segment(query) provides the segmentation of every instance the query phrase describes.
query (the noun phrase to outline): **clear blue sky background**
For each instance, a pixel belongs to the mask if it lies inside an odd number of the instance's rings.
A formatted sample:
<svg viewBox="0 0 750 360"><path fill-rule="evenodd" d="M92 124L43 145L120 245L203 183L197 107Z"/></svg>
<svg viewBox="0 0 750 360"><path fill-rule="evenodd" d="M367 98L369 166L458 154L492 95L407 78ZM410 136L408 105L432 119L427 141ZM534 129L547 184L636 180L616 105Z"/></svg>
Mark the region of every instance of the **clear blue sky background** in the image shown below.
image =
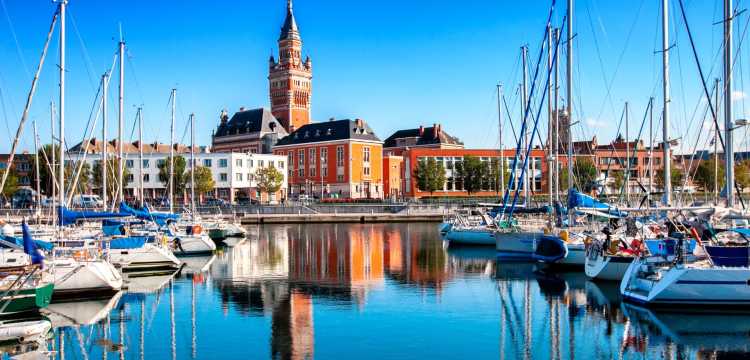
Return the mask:
<svg viewBox="0 0 750 360"><path fill-rule="evenodd" d="M383 140L397 129L442 123L445 130L461 138L469 147L490 148L498 146L495 84L504 83L514 122L518 123L519 46L529 43L531 60L536 59L548 9L549 1L464 0L396 1L295 0L294 9L304 43L303 53L312 57L314 71L312 107L315 121L356 116L367 120ZM72 144L81 140L101 74L110 66L117 44L118 26L121 22L131 57L126 63L126 138L131 139L136 104L145 106L146 141L168 141L169 132L168 100L170 88L178 88L178 139L182 134L189 112L197 115L197 142L208 145L222 107L234 112L240 107L268 107L267 61L271 52L276 53L276 42L285 13L285 0L215 1L131 1L71 0L69 5L68 44L67 141ZM659 36L660 2L655 0L611 1L579 0L575 10L576 53L575 83L576 117L582 121L573 134L577 140L597 135L601 142L614 138L624 101L631 101L631 137L636 135L649 95L657 98L656 119L661 111ZM15 131L55 5L46 0L0 0L0 101L0 151L8 152L11 134ZM677 5L673 0L671 17L674 48L672 52L673 133L691 148L704 121L697 73ZM721 26L712 25L721 18L721 1L684 0L705 70L713 79L720 71ZM57 43L52 44L30 115L38 121L43 142L49 138L49 101L57 98ZM744 88L748 50L744 44L737 58L735 116L745 117ZM114 82L110 92L111 135L115 133L116 86ZM748 23L747 12L737 20L737 45ZM22 141L23 149L33 149L30 123ZM566 5L559 1L554 23L560 24ZM735 1L736 8L744 9L747 1ZM505 142L509 147L513 137L507 132ZM707 140L700 139L698 147L705 147ZM738 144L746 138L744 130Z"/></svg>

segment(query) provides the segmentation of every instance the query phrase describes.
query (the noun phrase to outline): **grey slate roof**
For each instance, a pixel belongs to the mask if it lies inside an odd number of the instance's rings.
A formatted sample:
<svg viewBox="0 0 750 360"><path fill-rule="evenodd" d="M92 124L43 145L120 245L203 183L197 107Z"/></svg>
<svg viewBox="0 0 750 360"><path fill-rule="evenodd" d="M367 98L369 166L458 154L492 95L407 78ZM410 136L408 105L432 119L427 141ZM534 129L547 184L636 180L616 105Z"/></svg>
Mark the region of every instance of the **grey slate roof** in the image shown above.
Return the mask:
<svg viewBox="0 0 750 360"><path fill-rule="evenodd" d="M277 132L281 138L287 134L283 127L268 109L262 108L254 109L237 112L224 124L219 125L214 135L216 137L260 132L261 134Z"/></svg>
<svg viewBox="0 0 750 360"><path fill-rule="evenodd" d="M434 135L435 126L431 127L425 127L422 136L419 135L419 128L399 130L387 138L384 142L384 148L393 147L398 147L396 139L405 138L417 138L417 142L411 146L438 144L463 145L463 143L456 137L449 135L443 130L441 130L439 135L436 139Z"/></svg>
<svg viewBox="0 0 750 360"><path fill-rule="evenodd" d="M298 38L298 30L291 6L290 7L290 3L287 8L287 12L285 20L283 25L281 29L281 33L279 39L282 40L292 38Z"/></svg>
<svg viewBox="0 0 750 360"><path fill-rule="evenodd" d="M337 120L307 124L301 127L279 141L276 146L292 145L327 141L348 140L346 139L381 142L381 141L367 123L361 120L363 127L357 127L357 120L345 119L343 120Z"/></svg>

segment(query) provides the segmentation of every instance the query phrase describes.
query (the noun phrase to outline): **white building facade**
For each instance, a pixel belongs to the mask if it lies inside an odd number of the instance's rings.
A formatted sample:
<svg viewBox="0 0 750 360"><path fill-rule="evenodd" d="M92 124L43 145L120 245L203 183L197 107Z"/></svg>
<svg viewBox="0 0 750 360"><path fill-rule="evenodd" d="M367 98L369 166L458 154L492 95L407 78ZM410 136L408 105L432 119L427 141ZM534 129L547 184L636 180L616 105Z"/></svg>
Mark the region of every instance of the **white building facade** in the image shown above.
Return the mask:
<svg viewBox="0 0 750 360"><path fill-rule="evenodd" d="M234 153L213 153L202 151L195 154L195 165L210 168L214 183L214 191L202 195L201 200L210 197L222 199L232 203L245 200L276 201L286 198L288 186L287 169L287 160L285 156L266 154ZM169 153L143 153L143 163L139 163L139 153L127 152L124 156L125 167L129 173L125 181L125 199L135 199L140 190L142 181L145 201L163 198L168 195L167 183L169 179L160 179L159 172L160 164L169 162ZM270 166L276 168L284 177L280 190L273 194L260 193L256 179L258 169ZM66 160L77 164L83 158L93 172L95 163L101 162L101 153L93 153L84 154L71 152L66 155ZM190 154L180 153L174 155L184 157L187 164L185 171L189 173ZM101 184L92 184L91 189L101 190ZM181 194L175 193L175 202L179 203ZM117 173L116 169L108 173ZM109 182L115 180L108 177ZM182 198L187 199L188 194Z"/></svg>

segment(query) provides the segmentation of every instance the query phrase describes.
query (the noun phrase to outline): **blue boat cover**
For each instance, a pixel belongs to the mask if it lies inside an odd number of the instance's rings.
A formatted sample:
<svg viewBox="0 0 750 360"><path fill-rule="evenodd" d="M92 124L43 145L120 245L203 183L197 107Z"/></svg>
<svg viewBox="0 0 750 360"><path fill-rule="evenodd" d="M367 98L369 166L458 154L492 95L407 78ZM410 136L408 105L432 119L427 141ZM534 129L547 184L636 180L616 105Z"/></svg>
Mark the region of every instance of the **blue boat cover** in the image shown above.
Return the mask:
<svg viewBox="0 0 750 360"><path fill-rule="evenodd" d="M707 245L705 248L713 263L718 266L733 267L746 267L750 265L750 248L746 246L713 246Z"/></svg>
<svg viewBox="0 0 750 360"><path fill-rule="evenodd" d="M148 220L153 221L159 225L164 226L170 220L177 220L180 216L176 214L168 213L155 213L150 211L148 207L144 205L144 210L137 210L129 206L125 203L121 201L119 208L120 212L130 215L143 220Z"/></svg>
<svg viewBox="0 0 750 360"><path fill-rule="evenodd" d="M587 208L591 208L599 210L607 214L612 215L624 217L628 214L615 208L608 204L599 201L588 195L579 192L575 189L570 189L568 193L568 208L574 208L578 207Z"/></svg>
<svg viewBox="0 0 750 360"><path fill-rule="evenodd" d="M675 255L675 248L677 243L677 239L673 239L649 239L645 240L646 245L648 250L652 255L657 256L661 256L666 257ZM695 239L685 239L684 242L687 247L687 252L692 253L695 248L697 243Z"/></svg>
<svg viewBox="0 0 750 360"><path fill-rule="evenodd" d="M30 231L27 224L25 220L22 222L23 244L23 248L25 253L31 257L32 264L43 264L44 256L38 251L36 243L32 238Z"/></svg>
<svg viewBox="0 0 750 360"><path fill-rule="evenodd" d="M116 238L110 241L110 249L134 249L142 247L149 238L145 236L132 236L128 237Z"/></svg>
<svg viewBox="0 0 750 360"><path fill-rule="evenodd" d="M75 211L67 209L66 207L60 206L58 209L58 217L60 224L65 225L70 225L75 223L80 220L84 221L102 219L124 217L129 216L129 214L116 213L112 212L83 211Z"/></svg>

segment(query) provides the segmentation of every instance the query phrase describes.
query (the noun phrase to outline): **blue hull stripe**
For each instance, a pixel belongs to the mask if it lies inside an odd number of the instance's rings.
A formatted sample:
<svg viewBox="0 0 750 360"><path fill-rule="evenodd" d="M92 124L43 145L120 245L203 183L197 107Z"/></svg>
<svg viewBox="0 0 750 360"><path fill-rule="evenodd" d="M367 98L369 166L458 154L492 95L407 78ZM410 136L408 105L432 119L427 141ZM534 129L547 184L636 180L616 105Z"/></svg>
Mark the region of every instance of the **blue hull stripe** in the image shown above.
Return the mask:
<svg viewBox="0 0 750 360"><path fill-rule="evenodd" d="M679 280L675 283L680 284L689 284L712 285L747 285L750 284L746 281L717 281L709 280L705 281L693 280Z"/></svg>

